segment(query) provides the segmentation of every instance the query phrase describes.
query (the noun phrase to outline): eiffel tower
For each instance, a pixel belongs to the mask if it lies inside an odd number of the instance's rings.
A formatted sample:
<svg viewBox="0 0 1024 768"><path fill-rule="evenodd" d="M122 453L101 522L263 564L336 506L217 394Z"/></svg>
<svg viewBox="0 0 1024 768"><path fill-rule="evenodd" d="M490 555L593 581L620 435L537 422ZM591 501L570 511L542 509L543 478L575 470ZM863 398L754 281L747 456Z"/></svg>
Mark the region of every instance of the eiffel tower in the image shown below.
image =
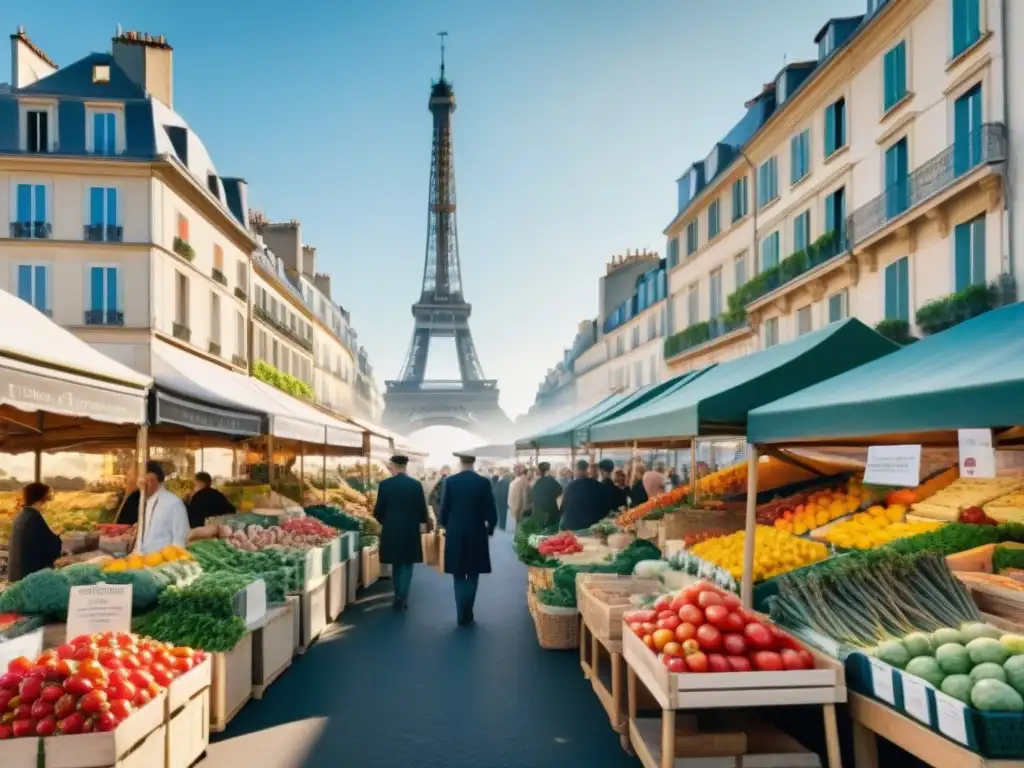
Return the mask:
<svg viewBox="0 0 1024 768"><path fill-rule="evenodd" d="M406 434L425 427L442 425L458 427L482 436L492 436L510 426L510 421L499 406L497 381L485 378L469 328L471 307L463 295L456 223L456 205L452 129L452 115L456 107L453 85L445 78L444 41L447 33L439 33L441 40L440 78L432 83L429 107L433 117L433 133L426 250L421 295L411 309L415 322L413 336L399 378L386 382L384 421L388 427ZM454 380L426 380L426 370L431 342L440 338L455 339L460 377Z"/></svg>

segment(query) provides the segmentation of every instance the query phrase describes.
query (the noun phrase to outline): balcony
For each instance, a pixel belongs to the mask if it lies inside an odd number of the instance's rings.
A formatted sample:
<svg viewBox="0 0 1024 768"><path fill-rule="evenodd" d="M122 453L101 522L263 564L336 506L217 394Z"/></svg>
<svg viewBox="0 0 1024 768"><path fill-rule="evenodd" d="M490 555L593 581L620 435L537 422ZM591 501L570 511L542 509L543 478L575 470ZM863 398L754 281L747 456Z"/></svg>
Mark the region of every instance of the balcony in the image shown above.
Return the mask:
<svg viewBox="0 0 1024 768"><path fill-rule="evenodd" d="M220 357L221 353L221 346L218 342L210 341L208 345L208 349L209 353L215 356Z"/></svg>
<svg viewBox="0 0 1024 768"><path fill-rule="evenodd" d="M194 261L195 255L194 248L185 240L179 237L175 237L173 241L172 250L178 255L190 262Z"/></svg>
<svg viewBox="0 0 1024 768"><path fill-rule="evenodd" d="M91 242L123 242L123 227L115 225L85 225L83 228L83 240Z"/></svg>
<svg viewBox="0 0 1024 768"><path fill-rule="evenodd" d="M951 191L955 185L981 167L1003 162L1007 156L1007 137L1005 125L999 123L988 123L962 140L954 143L916 169L905 178L891 185L880 195L856 210L847 220L851 246L857 247L891 223L921 205Z"/></svg>
<svg viewBox="0 0 1024 768"><path fill-rule="evenodd" d="M191 338L191 330L188 326L178 322L174 322L172 326L172 335L177 339L186 342L190 342Z"/></svg>
<svg viewBox="0 0 1024 768"><path fill-rule="evenodd" d="M86 310L84 314L84 325L124 326L124 312L115 310Z"/></svg>
<svg viewBox="0 0 1024 768"><path fill-rule="evenodd" d="M246 358L236 354L231 357L232 364L240 368L248 369L248 362Z"/></svg>
<svg viewBox="0 0 1024 768"><path fill-rule="evenodd" d="M916 312L915 321L921 332L925 335L935 334L988 311L1017 301L1017 286L1014 276L1007 274L1001 274L990 284L972 284L957 292L927 302Z"/></svg>
<svg viewBox="0 0 1024 768"><path fill-rule="evenodd" d="M684 330L666 338L664 342L663 354L666 361L672 358L697 349L736 331L747 328L746 316L726 313L713 320L694 323Z"/></svg>
<svg viewBox="0 0 1024 768"><path fill-rule="evenodd" d="M24 221L22 222L11 222L9 226L10 237L18 239L47 239L51 237L52 233L52 225L50 222L34 221Z"/></svg>
<svg viewBox="0 0 1024 768"><path fill-rule="evenodd" d="M241 287L235 287L234 292L235 297L243 301L247 301L247 294L245 290Z"/></svg>
<svg viewBox="0 0 1024 768"><path fill-rule="evenodd" d="M256 305L253 310L253 315L307 351L312 351L313 347L313 342L303 336L262 307Z"/></svg>
<svg viewBox="0 0 1024 768"><path fill-rule="evenodd" d="M221 270L217 268L213 268L211 272L211 276L213 280L226 287L227 287L227 279L225 275Z"/></svg>
<svg viewBox="0 0 1024 768"><path fill-rule="evenodd" d="M777 265L763 271L749 280L726 299L731 312L736 312L754 309L756 305L765 304L761 300L776 292L783 293L782 289L804 276L833 261L838 262L838 258L848 252L849 246L845 233L832 231L824 234L804 249L799 250L784 259Z"/></svg>

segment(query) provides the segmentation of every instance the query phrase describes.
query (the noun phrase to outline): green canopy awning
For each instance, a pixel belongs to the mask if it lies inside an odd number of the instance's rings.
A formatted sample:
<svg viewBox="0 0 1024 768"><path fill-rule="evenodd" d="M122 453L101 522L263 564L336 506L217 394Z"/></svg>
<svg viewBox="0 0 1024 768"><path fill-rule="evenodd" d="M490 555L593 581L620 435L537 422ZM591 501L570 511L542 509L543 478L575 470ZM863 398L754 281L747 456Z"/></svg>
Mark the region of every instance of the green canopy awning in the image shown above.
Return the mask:
<svg viewBox="0 0 1024 768"><path fill-rule="evenodd" d="M750 415L748 432L751 442L761 443L809 441L918 433L965 428L1009 427L1024 424L1024 304L1017 303L982 315L910 345L897 352L754 410Z"/></svg>
<svg viewBox="0 0 1024 768"><path fill-rule="evenodd" d="M624 445L634 441L652 443L704 435L745 435L748 411L805 387L827 379L895 351L898 347L856 319L847 319L802 336L791 342L773 347L717 365L673 392L598 425L591 430L590 442L595 445Z"/></svg>
<svg viewBox="0 0 1024 768"><path fill-rule="evenodd" d="M586 423L590 418L599 414L622 401L627 396L620 394L612 394L580 413L528 437L516 440L515 445L516 450L528 450L552 448L571 448L574 430L579 426Z"/></svg>

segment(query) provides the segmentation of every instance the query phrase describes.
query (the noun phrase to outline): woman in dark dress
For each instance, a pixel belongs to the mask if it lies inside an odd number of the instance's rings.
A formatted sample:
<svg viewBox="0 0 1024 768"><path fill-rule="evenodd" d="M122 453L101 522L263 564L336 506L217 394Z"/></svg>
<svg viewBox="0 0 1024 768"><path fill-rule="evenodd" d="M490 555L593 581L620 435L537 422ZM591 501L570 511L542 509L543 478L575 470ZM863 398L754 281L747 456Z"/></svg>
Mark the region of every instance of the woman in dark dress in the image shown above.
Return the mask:
<svg viewBox="0 0 1024 768"><path fill-rule="evenodd" d="M631 506L637 506L648 501L648 496L644 487L642 479L645 472L645 468L642 462L638 461L633 465L632 478L632 484L629 491L629 498Z"/></svg>
<svg viewBox="0 0 1024 768"><path fill-rule="evenodd" d="M44 569L51 568L61 553L61 538L52 532L37 507L51 499L51 488L44 483L29 483L23 490L23 508L13 522L9 545L8 580L12 582L19 581L30 574Z"/></svg>

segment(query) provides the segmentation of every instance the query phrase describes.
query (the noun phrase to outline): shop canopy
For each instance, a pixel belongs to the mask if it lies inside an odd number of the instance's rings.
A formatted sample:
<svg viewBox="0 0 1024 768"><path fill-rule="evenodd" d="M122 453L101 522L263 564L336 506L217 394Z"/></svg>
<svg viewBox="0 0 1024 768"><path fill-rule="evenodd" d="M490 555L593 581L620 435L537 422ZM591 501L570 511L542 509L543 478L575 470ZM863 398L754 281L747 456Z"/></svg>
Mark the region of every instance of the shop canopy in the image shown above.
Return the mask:
<svg viewBox="0 0 1024 768"><path fill-rule="evenodd" d="M358 427L370 436L371 455L384 457L385 453L389 456L394 453L417 457L424 457L428 455L429 451L403 436L374 423L360 418L346 416L345 420Z"/></svg>
<svg viewBox="0 0 1024 768"><path fill-rule="evenodd" d="M152 379L108 357L56 324L29 304L6 292L0 292L0 311L5 319L0 334L0 404L24 412L61 415L63 425L70 428L67 417L116 424L143 424L146 420L146 398ZM18 420L7 418L12 424Z"/></svg>
<svg viewBox="0 0 1024 768"><path fill-rule="evenodd" d="M276 404L271 423L273 436L309 443L318 443L343 449L343 453L359 454L363 452L363 432L349 424L332 417L260 380L252 378L248 380L272 402Z"/></svg>
<svg viewBox="0 0 1024 768"><path fill-rule="evenodd" d="M627 396L620 394L612 394L580 413L570 418L555 424L528 437L516 440L515 445L516 450L555 449L569 449L572 445L572 438L576 428L586 423L592 418L606 411L624 400Z"/></svg>
<svg viewBox="0 0 1024 768"><path fill-rule="evenodd" d="M701 436L744 436L749 411L805 387L830 378L895 351L899 347L856 319L848 319L825 327L789 342L719 364L693 377L681 387L591 429L590 443L599 446L627 445L633 442L664 445L680 439Z"/></svg>
<svg viewBox="0 0 1024 768"><path fill-rule="evenodd" d="M982 315L833 378L753 410L749 419L749 439L757 443L831 442L837 444L911 443L957 441L955 432L944 441L938 434L933 441L920 433L955 431L961 428L995 428L1022 425L1024 415L1024 304L1017 303Z"/></svg>

